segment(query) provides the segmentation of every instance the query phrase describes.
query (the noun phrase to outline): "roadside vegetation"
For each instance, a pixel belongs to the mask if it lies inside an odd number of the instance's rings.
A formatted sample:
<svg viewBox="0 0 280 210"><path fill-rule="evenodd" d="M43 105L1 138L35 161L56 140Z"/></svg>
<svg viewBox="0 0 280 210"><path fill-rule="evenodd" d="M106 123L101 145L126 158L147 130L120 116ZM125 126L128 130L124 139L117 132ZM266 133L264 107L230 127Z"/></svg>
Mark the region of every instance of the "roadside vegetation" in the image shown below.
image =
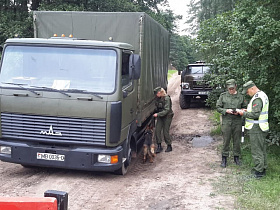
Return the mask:
<svg viewBox="0 0 280 210"><path fill-rule="evenodd" d="M280 50L280 13L278 12L280 8L280 2L276 0L260 1L262 0L242 0L234 2L234 9L223 11L217 14L211 13L211 11L216 11L214 7L210 5L210 9L209 13L213 14L208 18L201 19L197 40L198 47L202 57L208 62L213 64L210 73L206 79L213 87L220 87L224 88L226 80L233 78L236 79L239 89L246 81L253 80L259 88L267 94L270 102L269 113L270 131L269 140L271 144L279 145L280 131L280 80L278 79L280 62L279 56Z"/></svg>
<svg viewBox="0 0 280 210"><path fill-rule="evenodd" d="M254 210L275 209L279 209L280 203L279 197L280 195L280 167L279 163L280 159L279 155L280 151L280 148L274 145L274 146L268 148L268 168L266 176L257 180L252 174L251 176L251 171L253 164L250 149L250 144L246 137L245 142L242 146L242 166L238 167L232 162L224 171L225 175L212 182L217 194L224 194L231 195L236 197L236 201L235 206L238 209L250 209ZM220 145L218 149L221 149Z"/></svg>
<svg viewBox="0 0 280 210"><path fill-rule="evenodd" d="M227 194L236 197L235 207L238 209L252 209L256 210L271 209L279 209L280 203L279 197L280 195L280 156L280 147L271 143L267 150L268 152L268 167L266 176L260 179L256 179L250 172L254 165L252 158L250 147L250 141L247 135L245 137L245 141L242 145L242 165L239 167L230 161L228 167L223 171L225 175L213 181L213 185L216 192L213 194ZM211 136L218 136L222 135L221 130L221 114L214 110L213 109L210 118L214 125L211 131ZM217 147L218 154L220 154L222 149L222 141ZM232 154L230 159L233 159ZM218 164L217 167L221 167Z"/></svg>
<svg viewBox="0 0 280 210"><path fill-rule="evenodd" d="M280 8L280 2L277 0L269 0L265 1L257 0L242 0L238 1L230 0L225 0L232 8L224 9L206 0L202 0L193 5L193 11L196 11L198 19L198 29L197 45L202 57L209 63L214 65L206 79L214 87L225 88L225 81L232 78L236 79L239 89L246 81L253 80L256 85L268 95L270 103L269 112L270 131L267 139L268 147L268 167L266 176L260 179L255 179L251 174L251 170L254 164L252 160L250 148L250 140L245 135L245 142L242 146L242 167L237 167L233 162L223 171L225 175L214 181L214 185L218 193L231 195L236 197L236 209L252 209L256 210L271 209L279 209L280 203L280 149L279 145L280 135L280 80L278 79L280 62L279 56L280 52L280 13L278 12ZM218 115L214 110L212 118L216 124L211 133L215 135L219 134L220 130L218 119ZM214 109L216 101L219 95L215 90L206 103ZM218 145L219 153L222 145ZM217 3L224 4L218 0ZM203 7L196 7L200 4Z"/></svg>
<svg viewBox="0 0 280 210"><path fill-rule="evenodd" d="M213 123L213 127L210 132L210 134L211 136L220 135L222 134L221 129L221 114L216 111L217 110L212 110L212 116L211 114L210 119Z"/></svg>
<svg viewBox="0 0 280 210"><path fill-rule="evenodd" d="M178 71L176 70L168 70L168 81L172 76L174 74L178 74Z"/></svg>

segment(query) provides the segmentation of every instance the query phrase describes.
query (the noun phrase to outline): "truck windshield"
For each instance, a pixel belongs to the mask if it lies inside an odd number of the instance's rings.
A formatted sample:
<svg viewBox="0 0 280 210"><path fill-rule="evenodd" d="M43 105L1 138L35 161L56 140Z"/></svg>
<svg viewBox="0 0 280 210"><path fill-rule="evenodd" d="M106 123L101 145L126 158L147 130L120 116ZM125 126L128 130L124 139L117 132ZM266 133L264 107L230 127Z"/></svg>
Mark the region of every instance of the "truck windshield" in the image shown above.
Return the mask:
<svg viewBox="0 0 280 210"><path fill-rule="evenodd" d="M190 69L190 73L193 74L204 74L208 72L210 68L207 66L190 66L189 69Z"/></svg>
<svg viewBox="0 0 280 210"><path fill-rule="evenodd" d="M115 89L116 66L117 66L116 52L114 50L106 49L71 48L67 47L56 47L34 46L7 46L4 53L0 77L1 86L7 85L10 83L23 84L25 88L35 88L42 87L68 91L75 90L84 90L89 92L102 93L112 93Z"/></svg>

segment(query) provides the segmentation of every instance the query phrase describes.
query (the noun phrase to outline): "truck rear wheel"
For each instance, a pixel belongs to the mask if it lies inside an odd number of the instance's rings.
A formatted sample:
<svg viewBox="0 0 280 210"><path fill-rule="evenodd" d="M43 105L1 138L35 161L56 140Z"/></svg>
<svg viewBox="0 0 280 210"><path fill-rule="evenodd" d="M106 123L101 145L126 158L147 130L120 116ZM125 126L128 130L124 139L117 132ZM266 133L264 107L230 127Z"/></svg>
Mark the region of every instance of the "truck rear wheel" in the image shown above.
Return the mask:
<svg viewBox="0 0 280 210"><path fill-rule="evenodd" d="M188 109L190 106L191 102L191 98L183 95L181 94L180 93L179 102L181 109Z"/></svg>

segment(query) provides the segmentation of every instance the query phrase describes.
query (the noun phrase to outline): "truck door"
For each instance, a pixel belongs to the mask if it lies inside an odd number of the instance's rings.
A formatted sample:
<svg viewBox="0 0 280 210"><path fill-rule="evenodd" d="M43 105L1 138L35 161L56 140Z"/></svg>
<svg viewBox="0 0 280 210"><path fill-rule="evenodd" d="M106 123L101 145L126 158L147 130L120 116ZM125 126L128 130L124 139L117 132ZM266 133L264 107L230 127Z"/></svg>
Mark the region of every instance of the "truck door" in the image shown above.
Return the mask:
<svg viewBox="0 0 280 210"><path fill-rule="evenodd" d="M126 126L132 122L135 118L136 114L136 102L137 96L135 88L135 81L129 79L129 58L130 54L128 53L122 53L122 90L123 94L122 109L122 126Z"/></svg>

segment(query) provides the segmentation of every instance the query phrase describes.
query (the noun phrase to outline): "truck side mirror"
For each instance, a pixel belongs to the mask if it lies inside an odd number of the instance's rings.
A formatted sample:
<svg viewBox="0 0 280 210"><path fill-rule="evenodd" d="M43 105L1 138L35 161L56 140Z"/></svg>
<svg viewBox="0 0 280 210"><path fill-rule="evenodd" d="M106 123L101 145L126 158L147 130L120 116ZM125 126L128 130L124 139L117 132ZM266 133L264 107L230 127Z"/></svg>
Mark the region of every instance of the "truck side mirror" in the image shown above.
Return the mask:
<svg viewBox="0 0 280 210"><path fill-rule="evenodd" d="M3 48L2 44L1 46L0 44L0 54L2 54Z"/></svg>
<svg viewBox="0 0 280 210"><path fill-rule="evenodd" d="M181 71L179 69L178 71L178 75L181 75Z"/></svg>
<svg viewBox="0 0 280 210"><path fill-rule="evenodd" d="M136 54L131 54L129 58L129 79L136 80L140 78L141 72L141 60L140 55Z"/></svg>

